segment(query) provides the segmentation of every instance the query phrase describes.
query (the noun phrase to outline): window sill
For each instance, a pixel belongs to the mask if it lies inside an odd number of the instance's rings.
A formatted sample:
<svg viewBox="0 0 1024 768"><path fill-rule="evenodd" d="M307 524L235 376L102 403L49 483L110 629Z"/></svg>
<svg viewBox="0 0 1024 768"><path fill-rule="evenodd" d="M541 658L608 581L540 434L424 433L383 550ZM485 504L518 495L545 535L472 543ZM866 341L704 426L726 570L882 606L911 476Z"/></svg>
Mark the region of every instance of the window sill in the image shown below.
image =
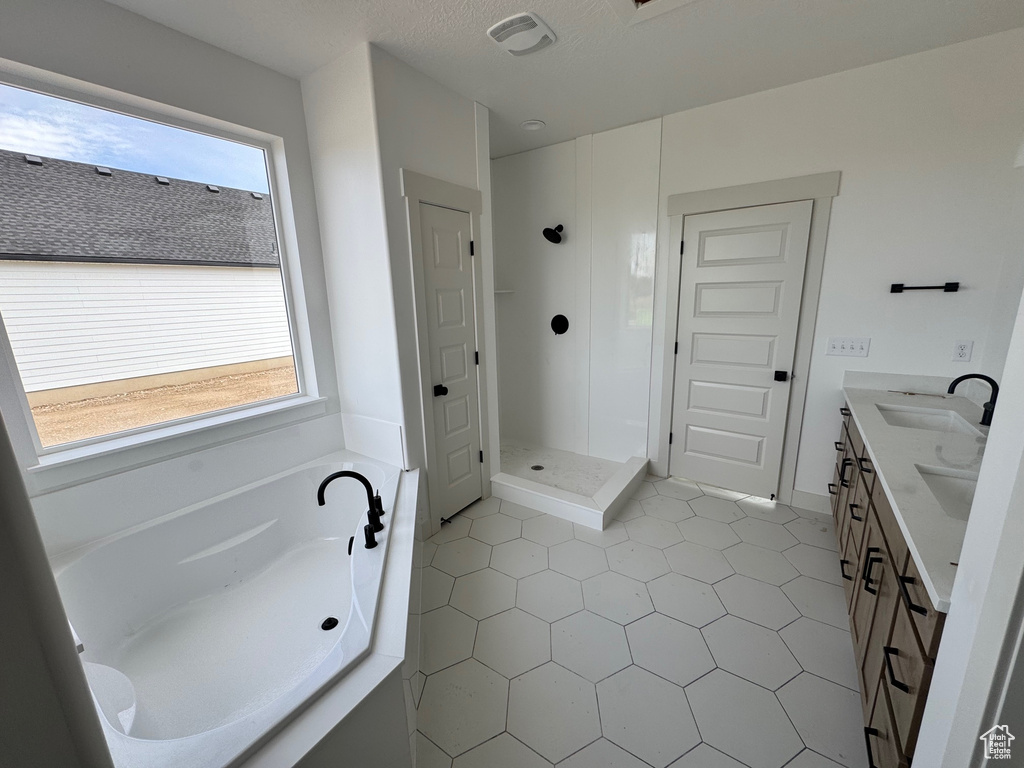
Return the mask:
<svg viewBox="0 0 1024 768"><path fill-rule="evenodd" d="M235 441L322 416L326 414L326 398L298 395L243 409L217 413L98 442L56 451L40 456L36 465L26 468L26 478L30 493L34 496L58 490Z"/></svg>

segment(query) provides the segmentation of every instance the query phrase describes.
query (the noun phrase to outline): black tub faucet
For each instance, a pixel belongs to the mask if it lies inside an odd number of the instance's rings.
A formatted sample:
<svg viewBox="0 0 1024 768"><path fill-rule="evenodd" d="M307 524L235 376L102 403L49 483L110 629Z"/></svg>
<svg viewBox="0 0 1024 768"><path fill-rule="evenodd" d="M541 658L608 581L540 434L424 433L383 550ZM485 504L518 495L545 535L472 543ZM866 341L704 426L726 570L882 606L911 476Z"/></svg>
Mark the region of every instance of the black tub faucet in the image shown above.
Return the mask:
<svg viewBox="0 0 1024 768"><path fill-rule="evenodd" d="M947 390L948 394L953 394L957 386L962 382L969 379L979 379L988 383L991 388L991 397L989 401L983 405L983 415L980 424L983 426L990 426L999 391L999 387L996 381L988 376L981 374L972 373L961 376L955 379L949 386Z"/></svg>
<svg viewBox="0 0 1024 768"><path fill-rule="evenodd" d="M367 513L368 520L374 531L380 531L384 527L379 518L383 515L382 503L379 495L375 495L372 485L365 476L357 472L349 470L343 470L331 474L322 481L317 492L318 506L325 506L325 488L336 479L346 477L357 480L362 483L366 491L368 508Z"/></svg>

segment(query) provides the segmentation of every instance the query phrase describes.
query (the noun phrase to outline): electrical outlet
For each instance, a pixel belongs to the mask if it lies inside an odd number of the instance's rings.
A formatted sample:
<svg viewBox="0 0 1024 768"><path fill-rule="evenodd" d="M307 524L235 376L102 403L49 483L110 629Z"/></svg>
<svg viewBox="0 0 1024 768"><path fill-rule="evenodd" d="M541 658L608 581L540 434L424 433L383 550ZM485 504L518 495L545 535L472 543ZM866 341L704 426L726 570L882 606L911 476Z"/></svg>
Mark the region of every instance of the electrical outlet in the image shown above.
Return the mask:
<svg viewBox="0 0 1024 768"><path fill-rule="evenodd" d="M968 362L971 360L973 351L973 341L969 340L957 340L955 343L952 360L956 362Z"/></svg>
<svg viewBox="0 0 1024 768"><path fill-rule="evenodd" d="M867 337L829 337L826 355L835 356L868 357L869 353L871 339Z"/></svg>

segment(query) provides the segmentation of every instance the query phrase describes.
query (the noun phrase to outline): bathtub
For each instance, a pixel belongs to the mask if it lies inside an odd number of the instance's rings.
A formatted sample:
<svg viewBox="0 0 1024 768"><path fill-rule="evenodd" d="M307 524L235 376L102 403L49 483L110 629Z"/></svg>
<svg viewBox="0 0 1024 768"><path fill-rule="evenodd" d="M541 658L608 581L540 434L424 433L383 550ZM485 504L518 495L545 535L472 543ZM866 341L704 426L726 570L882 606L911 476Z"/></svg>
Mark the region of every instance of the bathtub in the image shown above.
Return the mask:
<svg viewBox="0 0 1024 768"><path fill-rule="evenodd" d="M302 467L162 517L71 553L53 565L68 619L84 647L81 658L110 751L118 768L215 767L237 764L369 653L400 474L398 469L367 460L326 462ZM336 479L326 490L326 506L318 507L315 493L323 477L339 469L353 469L365 475L381 495L386 513L376 549L364 548L367 501L363 485L351 479Z"/></svg>

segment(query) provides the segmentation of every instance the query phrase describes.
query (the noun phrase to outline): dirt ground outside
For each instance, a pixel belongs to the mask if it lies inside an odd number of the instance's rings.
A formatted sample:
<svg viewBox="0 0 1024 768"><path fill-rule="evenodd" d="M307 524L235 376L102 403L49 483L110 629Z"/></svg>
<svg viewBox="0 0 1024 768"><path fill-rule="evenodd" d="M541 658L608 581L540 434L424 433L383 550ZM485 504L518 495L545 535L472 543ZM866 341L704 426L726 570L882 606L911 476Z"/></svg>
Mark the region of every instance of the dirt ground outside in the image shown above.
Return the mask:
<svg viewBox="0 0 1024 768"><path fill-rule="evenodd" d="M33 407L32 414L43 446L51 446L151 425L283 396L298 392L294 367L290 365L263 371L223 376L189 383L131 391L116 395Z"/></svg>

